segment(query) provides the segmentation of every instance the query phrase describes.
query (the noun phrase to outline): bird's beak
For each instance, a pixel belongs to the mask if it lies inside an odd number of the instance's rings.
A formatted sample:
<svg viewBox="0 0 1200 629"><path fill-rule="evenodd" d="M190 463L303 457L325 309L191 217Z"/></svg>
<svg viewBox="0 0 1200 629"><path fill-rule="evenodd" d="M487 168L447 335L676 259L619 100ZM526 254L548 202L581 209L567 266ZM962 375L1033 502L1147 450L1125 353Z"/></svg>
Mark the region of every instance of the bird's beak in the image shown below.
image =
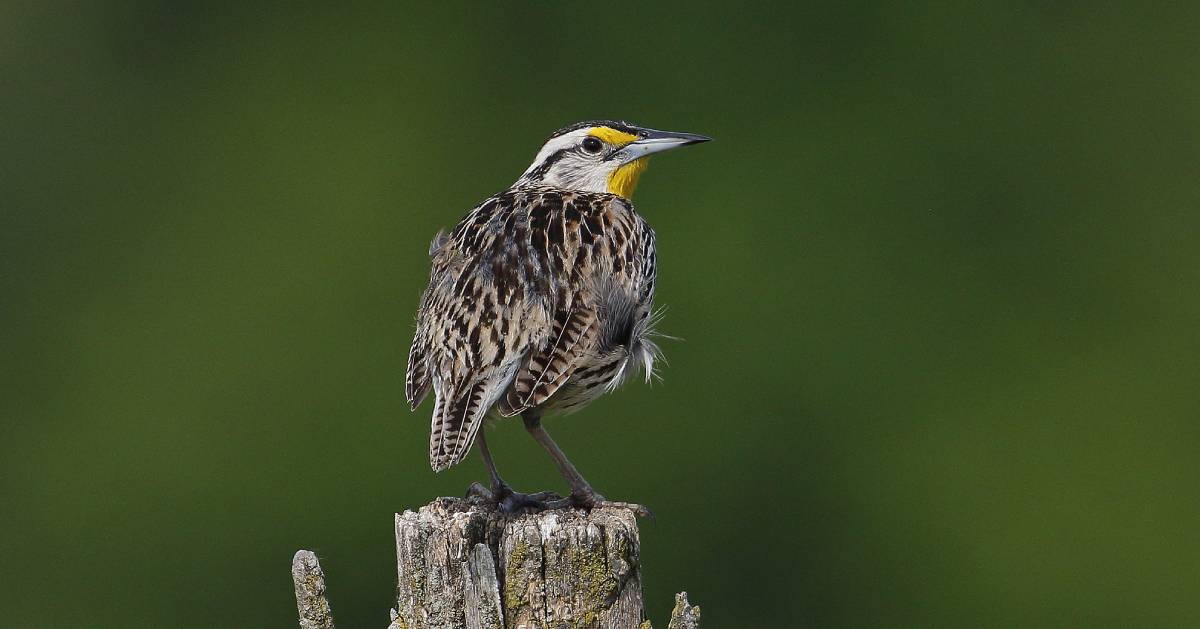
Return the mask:
<svg viewBox="0 0 1200 629"><path fill-rule="evenodd" d="M688 133L661 131L650 129L641 129L638 134L638 139L626 145L611 155L609 159L616 158L623 164L653 154L684 146L706 142L712 139L706 136Z"/></svg>

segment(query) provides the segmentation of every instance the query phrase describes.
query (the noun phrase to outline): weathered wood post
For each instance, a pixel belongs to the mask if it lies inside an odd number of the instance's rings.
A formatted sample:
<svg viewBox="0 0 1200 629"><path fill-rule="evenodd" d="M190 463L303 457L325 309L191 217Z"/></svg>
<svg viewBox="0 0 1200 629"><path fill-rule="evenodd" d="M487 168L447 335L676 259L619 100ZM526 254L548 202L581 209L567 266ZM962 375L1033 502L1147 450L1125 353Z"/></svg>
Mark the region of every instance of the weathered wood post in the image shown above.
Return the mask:
<svg viewBox="0 0 1200 629"><path fill-rule="evenodd" d="M389 629L557 629L561 627L611 629L649 629L652 625L644 618L640 565L640 542L635 514L631 509L607 506L588 511L569 509L521 515L501 514L486 504L464 499L440 498L418 510L396 514L397 595ZM333 629L333 620L324 595L324 576L312 552L298 551L292 563L302 629ZM669 623L670 629L696 629L700 608L691 606L681 592Z"/></svg>

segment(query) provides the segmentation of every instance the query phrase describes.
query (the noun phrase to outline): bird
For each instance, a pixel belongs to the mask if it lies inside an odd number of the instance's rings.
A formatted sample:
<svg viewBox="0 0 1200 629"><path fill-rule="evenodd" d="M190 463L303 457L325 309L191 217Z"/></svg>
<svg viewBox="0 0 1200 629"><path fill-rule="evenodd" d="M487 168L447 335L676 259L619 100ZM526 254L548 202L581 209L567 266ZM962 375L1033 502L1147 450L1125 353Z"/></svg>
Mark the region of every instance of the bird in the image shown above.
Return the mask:
<svg viewBox="0 0 1200 629"><path fill-rule="evenodd" d="M566 507L589 508L604 504L626 504L647 511L634 503L611 503L589 484L546 431L541 418L574 412L616 388L638 369L649 382L661 353L653 339L657 315L653 305L657 268L655 233L630 200L652 154L712 140L703 135L655 130L616 120L588 120L561 128L546 139L530 165L508 189L488 198L468 212L449 233L439 232L430 244L430 281L420 300L405 380L406 400L414 412L431 390L435 397L431 422L429 459L436 473L461 462L476 442L491 483L487 488L475 482L467 493L490 500L506 511L528 511ZM486 442L484 423L519 415L528 433L545 449L572 490L567 498L550 491L527 494L516 492L501 478Z"/></svg>

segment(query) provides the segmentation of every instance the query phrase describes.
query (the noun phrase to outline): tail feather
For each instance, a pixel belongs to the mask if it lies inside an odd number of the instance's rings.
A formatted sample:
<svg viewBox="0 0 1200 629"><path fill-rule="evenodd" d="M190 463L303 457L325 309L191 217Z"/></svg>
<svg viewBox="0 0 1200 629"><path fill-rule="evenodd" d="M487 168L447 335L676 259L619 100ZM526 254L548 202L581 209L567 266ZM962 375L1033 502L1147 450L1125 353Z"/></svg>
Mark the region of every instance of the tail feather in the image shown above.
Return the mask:
<svg viewBox="0 0 1200 629"><path fill-rule="evenodd" d="M435 471L444 470L461 461L469 450L477 430L479 422L484 383L477 382L469 386L455 387L444 403L439 395L439 404L433 417L430 446L430 463Z"/></svg>
<svg viewBox="0 0 1200 629"><path fill-rule="evenodd" d="M450 465L442 463L445 423L443 419L446 413L447 402L451 394L450 391L444 391L439 389L436 393L430 428L430 463L435 471L441 471ZM448 385L446 389L452 389Z"/></svg>

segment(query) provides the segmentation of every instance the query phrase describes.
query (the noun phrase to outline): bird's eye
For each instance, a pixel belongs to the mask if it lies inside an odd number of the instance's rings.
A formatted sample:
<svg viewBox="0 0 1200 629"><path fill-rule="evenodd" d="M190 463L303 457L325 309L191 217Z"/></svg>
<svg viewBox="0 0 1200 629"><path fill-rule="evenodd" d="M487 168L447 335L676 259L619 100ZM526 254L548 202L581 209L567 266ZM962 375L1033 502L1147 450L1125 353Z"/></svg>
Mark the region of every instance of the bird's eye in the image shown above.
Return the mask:
<svg viewBox="0 0 1200 629"><path fill-rule="evenodd" d="M586 152L594 154L599 153L603 148L603 143L597 138L589 136L583 140L582 147Z"/></svg>

